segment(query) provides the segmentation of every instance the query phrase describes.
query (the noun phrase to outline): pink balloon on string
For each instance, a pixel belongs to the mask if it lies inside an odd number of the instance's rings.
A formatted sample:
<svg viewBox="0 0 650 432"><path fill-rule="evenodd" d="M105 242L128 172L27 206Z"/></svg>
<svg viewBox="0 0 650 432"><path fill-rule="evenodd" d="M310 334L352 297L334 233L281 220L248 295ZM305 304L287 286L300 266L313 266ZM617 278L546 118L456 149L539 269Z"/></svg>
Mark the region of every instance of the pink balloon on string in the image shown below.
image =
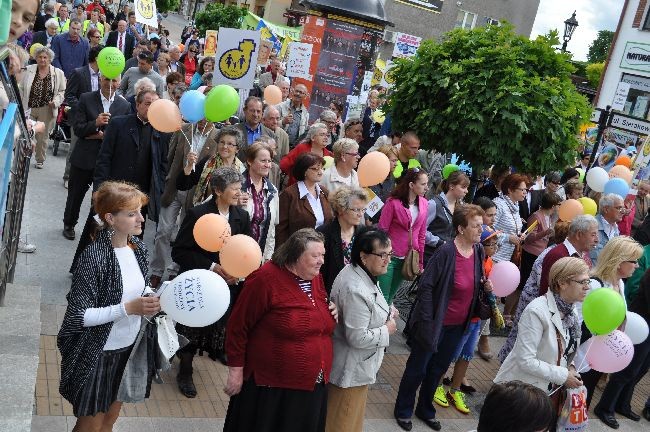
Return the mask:
<svg viewBox="0 0 650 432"><path fill-rule="evenodd" d="M618 330L615 330L608 335L594 336L586 342L590 344L587 349L586 358L591 368L600 372L607 373L614 373L622 370L629 365L632 360L634 353L634 347L630 338L624 333Z"/></svg>

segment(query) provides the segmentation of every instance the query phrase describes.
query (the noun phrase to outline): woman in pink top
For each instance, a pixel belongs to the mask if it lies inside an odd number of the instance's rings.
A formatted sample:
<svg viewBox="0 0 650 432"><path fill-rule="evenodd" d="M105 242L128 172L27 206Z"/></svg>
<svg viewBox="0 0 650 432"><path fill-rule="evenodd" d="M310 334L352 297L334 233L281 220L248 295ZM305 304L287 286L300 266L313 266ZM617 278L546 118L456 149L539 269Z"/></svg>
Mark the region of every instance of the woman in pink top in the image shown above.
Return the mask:
<svg viewBox="0 0 650 432"><path fill-rule="evenodd" d="M420 272L423 268L424 249L428 203L424 196L428 188L428 175L417 167L409 170L401 177L397 186L384 204L378 226L388 232L393 248L393 256L385 274L378 277L380 287L388 304L392 304L392 299L403 280L401 272L404 260L408 253L410 238L408 230L412 230L412 246L420 253Z"/></svg>

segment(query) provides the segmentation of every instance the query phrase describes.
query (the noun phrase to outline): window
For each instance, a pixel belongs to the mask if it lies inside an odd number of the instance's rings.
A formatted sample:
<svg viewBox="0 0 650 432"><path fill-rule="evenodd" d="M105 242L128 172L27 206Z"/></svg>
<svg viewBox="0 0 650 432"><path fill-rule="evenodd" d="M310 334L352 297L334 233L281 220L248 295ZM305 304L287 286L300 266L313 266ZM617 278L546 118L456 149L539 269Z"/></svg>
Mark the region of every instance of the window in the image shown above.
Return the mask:
<svg viewBox="0 0 650 432"><path fill-rule="evenodd" d="M476 24L477 14L461 10L459 10L455 27L470 30L474 28Z"/></svg>
<svg viewBox="0 0 650 432"><path fill-rule="evenodd" d="M650 30L650 9L647 14L644 21L642 27L643 30Z"/></svg>
<svg viewBox="0 0 650 432"><path fill-rule="evenodd" d="M650 79L645 77L638 76L624 73L620 81L630 83L630 90L622 113L639 118L648 119L650 106Z"/></svg>

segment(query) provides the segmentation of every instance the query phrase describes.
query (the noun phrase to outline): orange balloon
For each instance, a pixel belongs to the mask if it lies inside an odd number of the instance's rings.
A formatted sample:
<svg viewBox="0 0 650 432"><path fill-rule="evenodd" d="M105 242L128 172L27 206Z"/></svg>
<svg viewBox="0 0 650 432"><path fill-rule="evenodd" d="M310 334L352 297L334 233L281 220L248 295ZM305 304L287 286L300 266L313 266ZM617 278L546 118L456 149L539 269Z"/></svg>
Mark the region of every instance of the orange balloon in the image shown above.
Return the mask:
<svg viewBox="0 0 650 432"><path fill-rule="evenodd" d="M567 199L560 205L558 215L559 213L559 218L563 221L569 222L573 220L577 216L584 214L584 209L582 205L578 200L574 199Z"/></svg>
<svg viewBox="0 0 650 432"><path fill-rule="evenodd" d="M616 165L610 169L609 174L608 172L610 178L620 178L626 181L630 186L633 178L633 174L630 169L623 165Z"/></svg>
<svg viewBox="0 0 650 432"><path fill-rule="evenodd" d="M227 219L219 214L209 213L200 217L195 224L193 230L193 235L196 242L202 249L211 252L217 252L224 246L224 241L231 236L231 230Z"/></svg>
<svg viewBox="0 0 650 432"><path fill-rule="evenodd" d="M626 155L621 155L623 156L620 156L616 159L615 164L617 166L621 165L626 167L630 169L632 165L632 161L630 157Z"/></svg>
<svg viewBox="0 0 650 432"><path fill-rule="evenodd" d="M219 253L220 264L227 273L235 277L244 278L260 267L262 259L262 252L258 243L252 237L242 234L237 234L228 238Z"/></svg>
<svg viewBox="0 0 650 432"><path fill-rule="evenodd" d="M390 172L390 161L386 155L378 151L374 151L366 154L359 162L357 171L360 187L366 187L373 186L383 182L386 179Z"/></svg>
<svg viewBox="0 0 650 432"><path fill-rule="evenodd" d="M181 52L181 54L184 50L184 44L180 43L179 42L178 47Z"/></svg>
<svg viewBox="0 0 650 432"><path fill-rule="evenodd" d="M159 99L150 104L147 116L153 128L160 132L167 133L175 132L181 129L182 121L181 114L178 106L170 100L164 99Z"/></svg>
<svg viewBox="0 0 650 432"><path fill-rule="evenodd" d="M280 88L274 85L270 85L265 88L264 93L264 99L266 103L272 105L276 105L282 102L282 92Z"/></svg>

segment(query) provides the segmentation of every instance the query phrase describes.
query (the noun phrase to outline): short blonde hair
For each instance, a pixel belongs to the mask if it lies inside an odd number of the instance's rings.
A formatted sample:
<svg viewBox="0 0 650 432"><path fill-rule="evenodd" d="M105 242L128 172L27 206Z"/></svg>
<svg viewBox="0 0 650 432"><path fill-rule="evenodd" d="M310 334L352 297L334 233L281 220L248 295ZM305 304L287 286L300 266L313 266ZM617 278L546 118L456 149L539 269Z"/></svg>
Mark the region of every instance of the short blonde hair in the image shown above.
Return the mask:
<svg viewBox="0 0 650 432"><path fill-rule="evenodd" d="M399 157L398 152L396 147L391 144L384 144L377 149L377 151L384 154L388 157L390 158L391 155L397 158Z"/></svg>
<svg viewBox="0 0 650 432"><path fill-rule="evenodd" d="M334 143L332 147L335 162L341 161L344 154L358 152L359 147L358 143L354 140L349 138L341 138Z"/></svg>
<svg viewBox="0 0 650 432"><path fill-rule="evenodd" d="M365 191L358 187L342 186L329 194L328 200L333 211L336 215L340 215L344 211L350 208L351 203L353 199L359 199L365 203L368 201L368 197Z"/></svg>
<svg viewBox="0 0 650 432"><path fill-rule="evenodd" d="M555 293L559 292L559 284L571 278L584 273L588 273L589 268L583 259L572 257L563 257L553 264L549 272L549 289Z"/></svg>
<svg viewBox="0 0 650 432"><path fill-rule="evenodd" d="M607 242L598 256L597 264L592 270L592 275L597 277L604 282L611 282L618 279L618 269L621 263L628 261L636 261L643 255L643 247L636 241L630 237L626 236L616 236Z"/></svg>

